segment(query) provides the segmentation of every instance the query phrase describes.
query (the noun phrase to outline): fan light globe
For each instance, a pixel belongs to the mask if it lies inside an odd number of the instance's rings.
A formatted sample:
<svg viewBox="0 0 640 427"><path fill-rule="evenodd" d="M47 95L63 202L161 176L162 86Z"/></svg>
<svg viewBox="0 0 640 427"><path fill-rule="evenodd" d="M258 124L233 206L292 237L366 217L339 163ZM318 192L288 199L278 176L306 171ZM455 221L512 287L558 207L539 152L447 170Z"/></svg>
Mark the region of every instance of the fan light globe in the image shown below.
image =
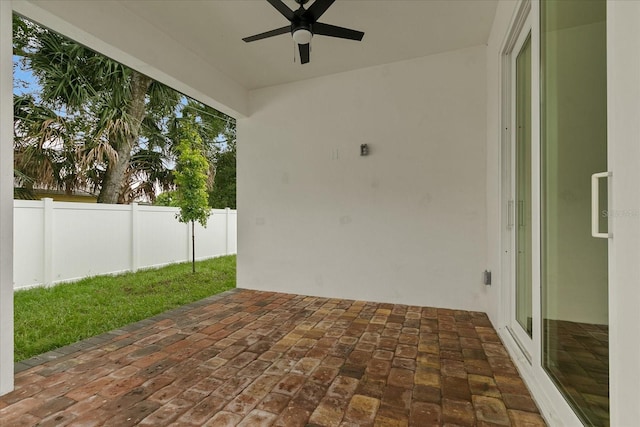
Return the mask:
<svg viewBox="0 0 640 427"><path fill-rule="evenodd" d="M304 45L305 44L309 44L313 36L313 35L309 30L305 29L298 29L292 35L295 42L298 44Z"/></svg>

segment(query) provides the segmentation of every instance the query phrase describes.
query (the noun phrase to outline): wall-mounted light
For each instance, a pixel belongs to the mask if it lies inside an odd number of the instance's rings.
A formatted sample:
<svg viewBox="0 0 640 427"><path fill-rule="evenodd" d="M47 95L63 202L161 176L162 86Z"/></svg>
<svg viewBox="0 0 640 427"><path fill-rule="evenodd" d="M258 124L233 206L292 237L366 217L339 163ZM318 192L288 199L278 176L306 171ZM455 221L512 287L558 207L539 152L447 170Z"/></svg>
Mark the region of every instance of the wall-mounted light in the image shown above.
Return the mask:
<svg viewBox="0 0 640 427"><path fill-rule="evenodd" d="M487 270L486 269L483 273L483 283L486 285L491 285L492 283L492 276L491 271Z"/></svg>
<svg viewBox="0 0 640 427"><path fill-rule="evenodd" d="M363 156L367 156L369 153L369 149L368 144L361 144L360 147L360 155Z"/></svg>

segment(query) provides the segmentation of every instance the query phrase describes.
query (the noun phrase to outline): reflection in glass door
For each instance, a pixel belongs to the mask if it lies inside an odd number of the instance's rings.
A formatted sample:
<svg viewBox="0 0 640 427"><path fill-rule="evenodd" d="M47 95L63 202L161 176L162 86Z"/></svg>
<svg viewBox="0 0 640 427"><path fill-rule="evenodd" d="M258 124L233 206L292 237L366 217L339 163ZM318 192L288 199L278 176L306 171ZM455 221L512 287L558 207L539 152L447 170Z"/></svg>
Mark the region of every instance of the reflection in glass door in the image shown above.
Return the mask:
<svg viewBox="0 0 640 427"><path fill-rule="evenodd" d="M608 348L608 239L593 238L591 232L591 174L607 171L606 0L558 1L542 0L540 13L541 111L541 279L543 330L543 367L585 425L609 425ZM604 184L600 191L599 209L606 209L607 194ZM606 231L606 222L601 214L601 230Z"/></svg>

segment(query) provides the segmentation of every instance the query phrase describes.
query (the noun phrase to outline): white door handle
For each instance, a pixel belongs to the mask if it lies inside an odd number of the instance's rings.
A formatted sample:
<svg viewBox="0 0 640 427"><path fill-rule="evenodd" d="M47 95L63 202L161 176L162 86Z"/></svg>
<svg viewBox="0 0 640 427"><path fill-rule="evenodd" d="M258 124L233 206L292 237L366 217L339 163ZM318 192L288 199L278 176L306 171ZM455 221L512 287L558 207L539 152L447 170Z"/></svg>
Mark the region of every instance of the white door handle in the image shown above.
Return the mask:
<svg viewBox="0 0 640 427"><path fill-rule="evenodd" d="M608 238L612 237L612 233L601 233L599 229L599 178L607 178L612 176L612 172L600 172L592 175L591 182L591 200L592 204L591 211L591 220L592 236L598 238Z"/></svg>

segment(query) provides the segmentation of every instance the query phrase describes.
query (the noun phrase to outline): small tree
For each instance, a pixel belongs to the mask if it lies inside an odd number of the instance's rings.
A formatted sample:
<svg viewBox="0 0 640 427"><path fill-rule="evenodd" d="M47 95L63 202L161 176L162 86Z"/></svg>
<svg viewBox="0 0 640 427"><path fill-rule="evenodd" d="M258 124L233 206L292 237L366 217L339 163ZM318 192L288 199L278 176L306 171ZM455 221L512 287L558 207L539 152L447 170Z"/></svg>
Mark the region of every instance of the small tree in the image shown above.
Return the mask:
<svg viewBox="0 0 640 427"><path fill-rule="evenodd" d="M191 222L192 228L192 270L195 274L195 221L198 221L205 228L211 211L208 203L207 182L209 166L207 159L203 154L203 143L192 118L186 118L181 122L180 141L177 147L178 154L175 173L176 199L180 211L177 217L180 222L186 223Z"/></svg>
<svg viewBox="0 0 640 427"><path fill-rule="evenodd" d="M209 194L209 204L214 208L227 208L236 209L236 142L233 140L227 143L226 149L215 154L215 178L211 192Z"/></svg>

